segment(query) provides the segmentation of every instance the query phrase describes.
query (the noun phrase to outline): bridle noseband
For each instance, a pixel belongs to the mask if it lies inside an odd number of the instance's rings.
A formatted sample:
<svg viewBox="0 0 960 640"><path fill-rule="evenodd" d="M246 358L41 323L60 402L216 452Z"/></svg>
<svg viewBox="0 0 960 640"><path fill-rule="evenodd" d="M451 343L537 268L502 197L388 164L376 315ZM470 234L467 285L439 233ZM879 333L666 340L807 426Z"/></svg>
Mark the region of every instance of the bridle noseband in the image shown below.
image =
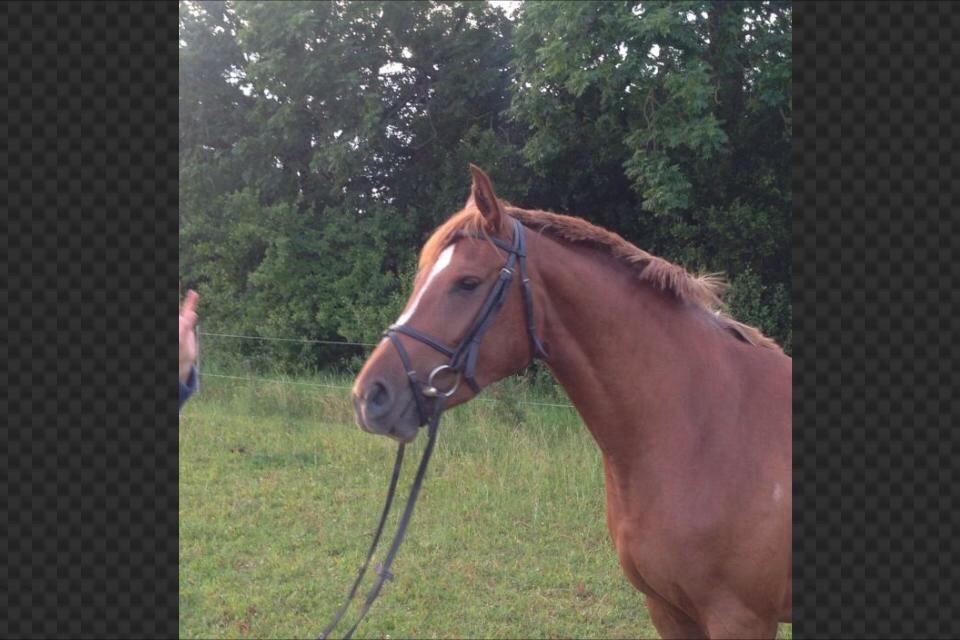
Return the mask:
<svg viewBox="0 0 960 640"><path fill-rule="evenodd" d="M546 353L535 329L532 288L526 273L526 249L524 227L517 219L510 218L513 224L513 239L511 245L496 237L488 237L492 243L509 254L499 276L476 316L473 323L458 346L452 349L434 338L405 324L395 324L389 327L384 335L390 339L400 358L409 381L416 401L422 425L427 423L429 416L425 406L424 398L449 398L457 391L461 377L476 394L481 391L475 377L477 359L481 341L503 306L516 272L519 272L531 349L531 359L546 359ZM398 334L403 334L426 345L448 357L450 362L435 367L430 373L425 384L420 382ZM437 376L448 371L456 374L455 382L448 390L440 391L435 384ZM458 232L455 237L487 238L481 235Z"/></svg>
<svg viewBox="0 0 960 640"><path fill-rule="evenodd" d="M344 637L350 638L378 596L385 581L391 578L390 568L402 542L416 502L434 446L445 401L457 391L462 377L476 394L481 390L475 378L477 357L481 341L502 308L515 274L515 269L519 271L531 348L531 359L548 357L537 335L534 322L532 288L525 267L526 252L523 226L517 219L512 219L514 231L512 245L492 236L487 239L509 254L496 282L488 294L473 323L458 346L453 348L405 324L393 324L384 334L394 346L401 360L417 405L421 426L428 425L428 439L411 488L410 493L388 553L382 565L375 568L378 576L366 599L356 620ZM325 640L337 625L355 596L380 540L391 507L400 473L405 445L401 443L398 448L385 503L370 548L344 603L319 637ZM399 334L408 336L447 356L451 360L432 369L425 383L420 382ZM451 387L441 392L436 385L436 377L447 372L456 373L456 379ZM455 237L487 238L481 235L458 232ZM427 413L426 398L433 398L433 412Z"/></svg>

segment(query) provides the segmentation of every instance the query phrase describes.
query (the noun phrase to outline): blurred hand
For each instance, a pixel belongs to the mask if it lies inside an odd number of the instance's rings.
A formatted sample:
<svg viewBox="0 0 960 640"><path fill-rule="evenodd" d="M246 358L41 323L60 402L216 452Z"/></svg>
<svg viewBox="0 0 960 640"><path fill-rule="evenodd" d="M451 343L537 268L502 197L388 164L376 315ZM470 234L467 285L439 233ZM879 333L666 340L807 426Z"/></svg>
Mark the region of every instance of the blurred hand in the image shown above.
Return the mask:
<svg viewBox="0 0 960 640"><path fill-rule="evenodd" d="M191 368L195 363L197 358L197 342L195 332L195 327L197 320L196 307L199 296L195 290L189 290L179 313L179 382L186 382Z"/></svg>

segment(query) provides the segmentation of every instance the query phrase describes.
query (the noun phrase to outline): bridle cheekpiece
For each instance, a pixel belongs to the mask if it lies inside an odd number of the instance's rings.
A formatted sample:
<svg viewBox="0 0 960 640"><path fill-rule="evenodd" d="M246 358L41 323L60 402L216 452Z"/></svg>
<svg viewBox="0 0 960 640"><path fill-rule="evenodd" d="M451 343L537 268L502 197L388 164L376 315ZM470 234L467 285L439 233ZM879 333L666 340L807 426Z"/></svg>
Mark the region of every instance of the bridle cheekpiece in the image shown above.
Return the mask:
<svg viewBox="0 0 960 640"><path fill-rule="evenodd" d="M534 320L532 287L526 272L526 249L524 227L517 219L510 218L513 224L513 240L510 244L496 237L459 232L453 237L487 238L499 248L507 252L508 256L496 282L482 305L471 326L457 347L451 348L440 341L404 323L391 325L384 334L391 342L397 351L411 386L417 405L422 425L428 421L429 416L423 398L450 398L457 390L462 378L475 393L481 392L475 376L478 353L482 339L502 308L516 273L519 272L531 349L531 359L546 359L546 353L537 335ZM425 383L421 382L398 335L403 334L424 344L448 357L450 361L434 368L429 374ZM437 376L448 372L456 374L455 382L448 390L441 391L436 384Z"/></svg>

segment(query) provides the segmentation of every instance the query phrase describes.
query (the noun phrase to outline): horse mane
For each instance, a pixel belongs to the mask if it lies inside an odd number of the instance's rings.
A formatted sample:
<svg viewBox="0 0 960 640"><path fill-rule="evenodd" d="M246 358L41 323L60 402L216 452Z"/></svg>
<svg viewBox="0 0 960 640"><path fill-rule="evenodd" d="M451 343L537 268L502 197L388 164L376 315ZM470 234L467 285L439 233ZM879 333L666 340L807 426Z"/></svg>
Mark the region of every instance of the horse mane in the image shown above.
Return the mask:
<svg viewBox="0 0 960 640"><path fill-rule="evenodd" d="M616 233L593 224L581 218L539 210L528 210L515 207L501 200L505 214L517 219L527 227L568 243L590 247L607 254L630 267L639 281L645 282L679 300L708 311L720 327L728 331L741 340L750 344L781 351L779 345L756 328L736 320L727 313L722 297L729 286L722 274L712 273L692 274L681 266L649 253L635 246ZM419 272L426 272L459 231L487 236L485 219L471 201L466 207L452 216L437 229L424 245L419 262Z"/></svg>

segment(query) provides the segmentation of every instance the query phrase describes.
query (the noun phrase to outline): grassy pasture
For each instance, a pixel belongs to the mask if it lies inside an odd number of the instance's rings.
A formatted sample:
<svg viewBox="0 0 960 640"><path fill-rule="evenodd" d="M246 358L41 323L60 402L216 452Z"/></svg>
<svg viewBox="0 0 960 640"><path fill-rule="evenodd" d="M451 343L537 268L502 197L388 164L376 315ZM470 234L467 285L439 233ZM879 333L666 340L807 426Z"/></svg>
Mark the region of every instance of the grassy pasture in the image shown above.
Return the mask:
<svg viewBox="0 0 960 640"><path fill-rule="evenodd" d="M359 637L390 638L427 637L564 637L617 638L657 637L640 596L623 577L605 527L602 469L598 450L573 409L526 405L517 401L566 402L563 398L537 396L514 384L488 390L481 399L447 413L421 497L389 583L357 633ZM307 385L349 386L348 378L320 377L289 379L283 384L204 376L201 393L188 402L180 417L180 636L192 638L315 637L342 600L367 547L383 500L395 449L393 441L360 432L353 423L352 410L344 390ZM425 438L410 445L395 512L381 545L386 549ZM344 632L353 619L349 614L338 631ZM790 638L790 626L781 626L781 636Z"/></svg>

